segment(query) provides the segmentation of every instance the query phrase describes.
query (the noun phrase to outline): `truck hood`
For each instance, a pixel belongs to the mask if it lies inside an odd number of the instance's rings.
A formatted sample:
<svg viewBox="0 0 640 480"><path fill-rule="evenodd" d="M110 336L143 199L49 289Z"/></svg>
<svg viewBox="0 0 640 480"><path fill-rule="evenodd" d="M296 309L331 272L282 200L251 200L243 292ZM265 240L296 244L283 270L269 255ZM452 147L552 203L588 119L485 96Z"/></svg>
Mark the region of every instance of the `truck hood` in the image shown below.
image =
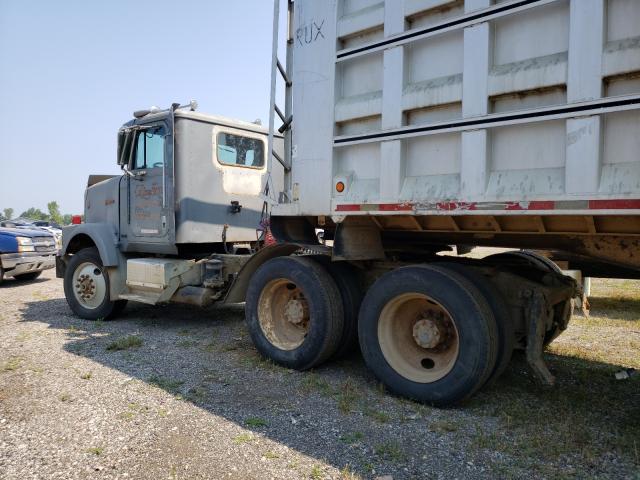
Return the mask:
<svg viewBox="0 0 640 480"><path fill-rule="evenodd" d="M37 230L25 228L12 228L0 227L0 235L6 235L16 237L20 236L32 238L37 237L52 237L53 235L47 231L41 230Z"/></svg>

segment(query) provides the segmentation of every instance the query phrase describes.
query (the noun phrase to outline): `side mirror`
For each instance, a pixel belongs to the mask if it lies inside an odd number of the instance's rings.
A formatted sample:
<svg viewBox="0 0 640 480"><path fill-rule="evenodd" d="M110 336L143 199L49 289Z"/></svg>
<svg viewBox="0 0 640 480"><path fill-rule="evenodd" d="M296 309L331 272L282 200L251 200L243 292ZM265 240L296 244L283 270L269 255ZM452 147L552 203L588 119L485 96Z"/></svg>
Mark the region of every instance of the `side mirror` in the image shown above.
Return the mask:
<svg viewBox="0 0 640 480"><path fill-rule="evenodd" d="M132 129L121 129L118 133L117 161L117 164L122 168L129 163L133 141L135 133Z"/></svg>

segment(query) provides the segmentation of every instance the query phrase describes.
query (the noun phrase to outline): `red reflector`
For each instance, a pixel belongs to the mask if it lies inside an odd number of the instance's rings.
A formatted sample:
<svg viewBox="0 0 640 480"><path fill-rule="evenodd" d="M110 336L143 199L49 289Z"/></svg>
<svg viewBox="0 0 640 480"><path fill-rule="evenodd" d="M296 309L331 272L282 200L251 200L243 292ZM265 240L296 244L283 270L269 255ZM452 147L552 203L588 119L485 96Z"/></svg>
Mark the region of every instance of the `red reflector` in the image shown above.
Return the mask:
<svg viewBox="0 0 640 480"><path fill-rule="evenodd" d="M80 215L73 215L72 218L72 222L70 222L74 225L78 225L82 223L82 216Z"/></svg>

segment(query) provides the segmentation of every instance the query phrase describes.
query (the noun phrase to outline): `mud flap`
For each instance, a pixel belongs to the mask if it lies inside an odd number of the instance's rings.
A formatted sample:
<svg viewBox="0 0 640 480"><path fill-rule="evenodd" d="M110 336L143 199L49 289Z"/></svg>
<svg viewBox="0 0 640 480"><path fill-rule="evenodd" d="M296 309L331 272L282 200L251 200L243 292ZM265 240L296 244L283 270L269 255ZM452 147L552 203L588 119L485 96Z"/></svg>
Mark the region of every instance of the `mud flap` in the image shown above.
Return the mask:
<svg viewBox="0 0 640 480"><path fill-rule="evenodd" d="M544 294L539 291L533 290L524 290L523 295L528 301L528 307L525 312L527 327L527 338L526 355L527 361L536 377L544 386L553 386L556 378L552 375L543 359L543 346L546 328L546 322L548 314L546 310L546 300Z"/></svg>

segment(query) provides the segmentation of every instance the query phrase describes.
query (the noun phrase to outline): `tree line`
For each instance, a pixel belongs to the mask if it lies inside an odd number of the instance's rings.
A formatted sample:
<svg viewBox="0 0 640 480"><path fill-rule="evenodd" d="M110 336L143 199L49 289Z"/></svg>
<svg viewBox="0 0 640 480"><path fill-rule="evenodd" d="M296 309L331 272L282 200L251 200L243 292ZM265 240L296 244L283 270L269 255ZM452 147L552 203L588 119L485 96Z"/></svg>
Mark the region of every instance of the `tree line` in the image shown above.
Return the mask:
<svg viewBox="0 0 640 480"><path fill-rule="evenodd" d="M58 203L56 201L52 201L47 204L47 213L37 208L32 207L20 214L17 218L22 218L37 221L47 221L61 225L66 225L71 223L72 215L70 214L61 214ZM9 220L14 219L14 208L4 208L0 213L0 221Z"/></svg>

